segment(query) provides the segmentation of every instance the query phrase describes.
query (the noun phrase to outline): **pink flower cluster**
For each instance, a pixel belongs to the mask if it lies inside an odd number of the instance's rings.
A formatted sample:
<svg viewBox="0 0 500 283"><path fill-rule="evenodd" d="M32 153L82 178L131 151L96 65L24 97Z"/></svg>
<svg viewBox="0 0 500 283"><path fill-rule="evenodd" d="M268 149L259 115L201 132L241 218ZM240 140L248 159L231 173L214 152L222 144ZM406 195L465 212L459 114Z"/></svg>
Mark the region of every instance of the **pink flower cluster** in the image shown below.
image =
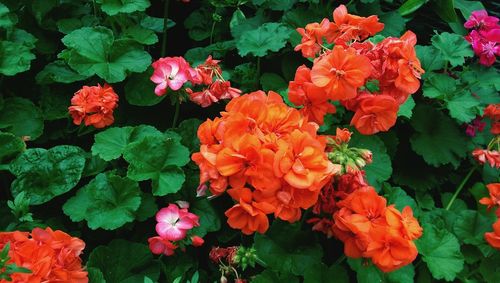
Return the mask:
<svg viewBox="0 0 500 283"><path fill-rule="evenodd" d="M189 99L203 107L207 107L216 102L223 99L230 99L237 97L241 94L240 90L232 87L229 81L224 80L222 76L222 71L218 63L221 61L212 59L210 55L204 63L193 69L183 57L169 57L161 58L153 63L154 72L150 79L157 84L155 90L155 94L161 96L165 94L168 88L175 91L181 89L188 81L192 86L199 85L204 85L205 87L199 91L194 91L190 88L186 88Z"/></svg>
<svg viewBox="0 0 500 283"><path fill-rule="evenodd" d="M500 30L499 19L493 16L489 16L485 10L477 10L479 11L474 11L464 25L468 29L473 29L466 37L466 40L470 42L475 53L480 59L480 64L487 66L492 66L496 59L496 56L500 56Z"/></svg>
<svg viewBox="0 0 500 283"><path fill-rule="evenodd" d="M148 239L150 249L153 254L163 254L168 256L173 255L175 251L179 246L183 247L189 244L191 244L196 247L200 246L205 242L200 236L193 235L187 240L186 240L188 232L195 227L200 226L198 216L188 211L188 204L184 202L181 202L181 207L175 204L169 204L167 208L162 208L156 215L157 224L156 225L156 231L159 236L152 237Z"/></svg>

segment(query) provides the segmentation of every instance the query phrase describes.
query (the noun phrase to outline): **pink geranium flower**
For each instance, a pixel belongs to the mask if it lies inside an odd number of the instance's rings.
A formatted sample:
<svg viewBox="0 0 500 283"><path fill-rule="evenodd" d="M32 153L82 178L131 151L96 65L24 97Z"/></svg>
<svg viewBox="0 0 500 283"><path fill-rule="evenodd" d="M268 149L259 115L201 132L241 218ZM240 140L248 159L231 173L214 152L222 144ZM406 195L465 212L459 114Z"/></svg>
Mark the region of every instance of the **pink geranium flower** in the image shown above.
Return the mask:
<svg viewBox="0 0 500 283"><path fill-rule="evenodd" d="M479 31L473 30L466 38L471 44L475 54L479 56L480 64L487 66L491 66L496 60L496 56L500 56L500 28L496 29L492 29L487 31Z"/></svg>
<svg viewBox="0 0 500 283"><path fill-rule="evenodd" d="M493 16L488 16L488 14L486 10L479 10L471 12L471 15L467 21L465 22L464 27L468 28L469 29L473 29L488 30L492 28L495 28L497 24L499 21L499 19Z"/></svg>
<svg viewBox="0 0 500 283"><path fill-rule="evenodd" d="M160 210L156 215L156 219L158 222L156 226L156 230L159 236L164 239L171 241L178 241L183 239L186 237L186 233L195 226L199 226L199 218L196 214L191 213L185 208L181 209L175 204L170 204L169 206Z"/></svg>
<svg viewBox="0 0 500 283"><path fill-rule="evenodd" d="M202 80L197 73L183 57L164 57L152 63L154 70L153 74L150 79L157 84L155 91L155 95L161 96L165 94L168 86L173 91L179 90L187 81L191 81L194 84L198 83Z"/></svg>

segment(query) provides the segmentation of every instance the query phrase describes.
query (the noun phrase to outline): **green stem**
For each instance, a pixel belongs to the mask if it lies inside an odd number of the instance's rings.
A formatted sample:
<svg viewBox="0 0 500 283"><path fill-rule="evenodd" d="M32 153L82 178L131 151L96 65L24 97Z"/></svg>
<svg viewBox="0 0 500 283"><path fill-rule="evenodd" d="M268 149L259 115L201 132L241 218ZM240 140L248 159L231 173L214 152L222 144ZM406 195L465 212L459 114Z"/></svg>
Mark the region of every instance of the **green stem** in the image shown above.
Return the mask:
<svg viewBox="0 0 500 283"><path fill-rule="evenodd" d="M161 53L161 57L164 57L166 54L167 33L168 25L168 18L169 6L170 0L165 0L164 11L164 16L163 33L162 42Z"/></svg>
<svg viewBox="0 0 500 283"><path fill-rule="evenodd" d="M213 36L216 24L216 21L214 20L211 28L210 39L210 45L212 45L213 41Z"/></svg>
<svg viewBox="0 0 500 283"><path fill-rule="evenodd" d="M345 259L346 261L346 256L344 255L343 255L337 259L334 263L334 265L340 265Z"/></svg>
<svg viewBox="0 0 500 283"><path fill-rule="evenodd" d="M177 124L178 119L180 110L180 100L178 98L176 99L175 110L172 124L172 128L175 128Z"/></svg>
<svg viewBox="0 0 500 283"><path fill-rule="evenodd" d="M479 165L475 165L468 173L459 185L456 190L449 202L445 208L445 210L449 210L463 188L471 176L478 166Z"/></svg>

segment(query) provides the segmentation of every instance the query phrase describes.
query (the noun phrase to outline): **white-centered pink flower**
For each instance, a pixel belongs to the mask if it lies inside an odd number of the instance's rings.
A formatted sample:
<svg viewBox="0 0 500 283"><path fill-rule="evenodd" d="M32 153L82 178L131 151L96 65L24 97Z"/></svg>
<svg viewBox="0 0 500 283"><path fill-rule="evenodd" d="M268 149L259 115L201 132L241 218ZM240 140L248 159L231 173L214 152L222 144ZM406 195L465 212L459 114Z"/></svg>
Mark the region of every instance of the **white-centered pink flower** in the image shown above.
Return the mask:
<svg viewBox="0 0 500 283"><path fill-rule="evenodd" d="M167 87L175 91L180 89L187 81L191 81L194 84L199 83L201 79L195 69L193 69L185 59L181 57L164 57L166 58L161 58L151 64L154 70L150 80L157 84L155 91L155 95L161 96L165 94L167 90Z"/></svg>
<svg viewBox="0 0 500 283"><path fill-rule="evenodd" d="M160 210L156 215L157 224L156 226L156 230L159 236L164 239L171 241L178 241L184 239L186 236L187 231L188 231L194 227L199 226L199 218L196 214L191 213L185 208L180 209L176 204L170 204L169 206Z"/></svg>

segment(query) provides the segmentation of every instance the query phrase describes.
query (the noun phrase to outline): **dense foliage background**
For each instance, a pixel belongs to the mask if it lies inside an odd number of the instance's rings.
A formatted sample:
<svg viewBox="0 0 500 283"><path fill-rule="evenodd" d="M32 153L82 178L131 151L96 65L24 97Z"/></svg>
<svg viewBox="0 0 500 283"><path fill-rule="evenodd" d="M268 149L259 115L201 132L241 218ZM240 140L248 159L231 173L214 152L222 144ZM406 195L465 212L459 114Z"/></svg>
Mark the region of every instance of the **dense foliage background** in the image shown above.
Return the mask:
<svg viewBox="0 0 500 283"><path fill-rule="evenodd" d="M241 277L253 282L426 282L438 281L500 282L500 253L485 242L483 234L491 230L496 216L477 201L488 194L485 184L499 182L499 170L487 165L479 166L470 153L477 148L486 148L493 137L489 119L485 129L471 137L466 134L467 125L482 115L486 105L499 103L500 78L497 63L490 67L481 66L470 45L463 37L469 32L462 25L474 10L486 9L492 15L500 16L500 5L494 1L360 0L351 1L291 0L231 0L183 1L49 0L44 1L4 0L0 3L0 219L1 231L30 231L36 226L62 230L85 241L86 247L82 256L92 282L219 282L221 274L218 266L208 258L211 246L253 246L259 259L255 265L239 271ZM397 124L389 131L366 137L354 131L350 145L372 150L374 162L365 168L368 182L399 209L409 204L425 231L417 245L420 255L414 263L394 272L385 274L363 259L344 259L342 242L311 230L307 211L300 222L290 224L276 219L266 234L244 235L228 226L224 212L234 202L226 196L211 199L196 197L199 169L188 157L201 146L195 133L202 121L219 115L226 103L222 101L207 108L191 103L182 90L158 97L154 93L151 63L161 57L182 56L193 66L203 63L209 54L220 60L224 78L245 93L261 89L277 91L288 104L287 88L300 64L313 64L293 49L302 39L295 29L331 16L334 8L345 3L350 13L362 16L377 15L386 27L377 37L399 36L411 29L418 38L416 50L424 71L420 88L399 110ZM146 240L155 235L155 212L178 200L189 201L191 211L201 217L195 233L206 240L200 248L189 247L169 257L152 256ZM84 85L89 85L111 84L119 99L113 126L107 130L74 125L68 113L71 97ZM337 103L337 113L327 115L319 133L335 134L336 127L348 127L352 114ZM179 96L183 99L178 120L173 116ZM164 140L168 147L155 146L151 140ZM455 200L456 187L463 189ZM150 142L138 142L146 135Z"/></svg>

